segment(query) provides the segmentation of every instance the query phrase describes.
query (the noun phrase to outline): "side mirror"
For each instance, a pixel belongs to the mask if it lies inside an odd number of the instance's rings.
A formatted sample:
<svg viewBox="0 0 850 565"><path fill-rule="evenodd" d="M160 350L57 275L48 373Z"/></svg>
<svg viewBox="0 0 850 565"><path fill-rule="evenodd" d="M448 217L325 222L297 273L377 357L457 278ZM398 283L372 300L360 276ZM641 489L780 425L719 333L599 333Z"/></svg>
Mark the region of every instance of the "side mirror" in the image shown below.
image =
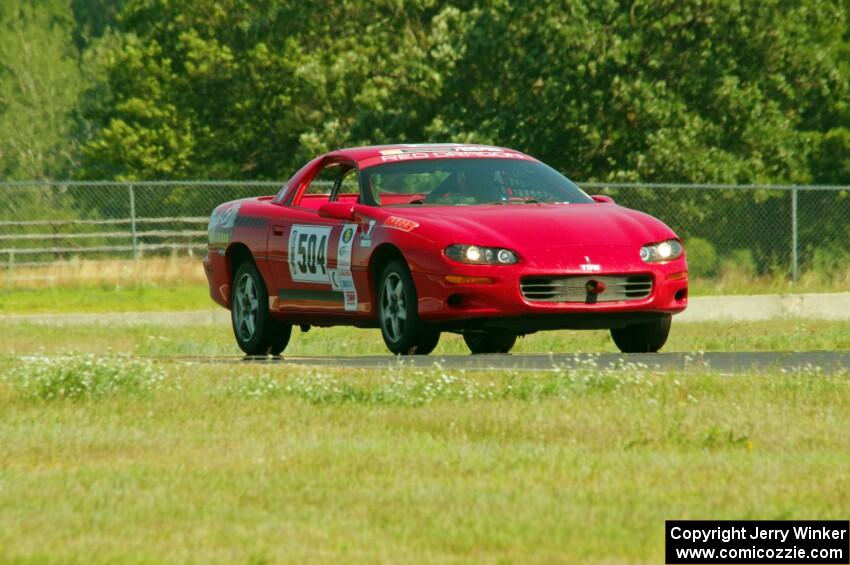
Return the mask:
<svg viewBox="0 0 850 565"><path fill-rule="evenodd" d="M337 219L345 221L352 221L355 219L354 208L354 204L350 202L329 202L319 207L318 212L319 216L326 218Z"/></svg>
<svg viewBox="0 0 850 565"><path fill-rule="evenodd" d="M615 204L614 199L608 196L604 195L592 195L591 197L595 202L600 203Z"/></svg>

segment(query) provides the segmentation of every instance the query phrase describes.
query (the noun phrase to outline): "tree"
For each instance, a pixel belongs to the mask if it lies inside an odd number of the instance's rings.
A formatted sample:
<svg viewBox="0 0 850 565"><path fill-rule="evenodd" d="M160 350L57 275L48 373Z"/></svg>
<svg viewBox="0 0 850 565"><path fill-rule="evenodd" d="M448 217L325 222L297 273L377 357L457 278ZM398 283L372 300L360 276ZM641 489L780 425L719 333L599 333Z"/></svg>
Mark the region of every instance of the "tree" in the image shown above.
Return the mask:
<svg viewBox="0 0 850 565"><path fill-rule="evenodd" d="M71 30L74 24L67 1L57 0L31 2L24 0L6 0L0 7L0 174L5 179L30 179L63 177L69 173L74 161L74 143L71 136L72 116L81 84L76 51L71 40Z"/></svg>
<svg viewBox="0 0 850 565"><path fill-rule="evenodd" d="M121 33L99 41L104 80L89 91L98 103L83 110L94 129L85 149L86 176L282 178L316 152L343 145L397 141L471 141L509 145L528 151L580 179L741 182L805 182L811 180L810 162L838 112L848 107L847 5L826 0L747 2L732 0L590 0L559 3L464 2L324 1L305 3L280 0L130 0L118 18Z"/></svg>
<svg viewBox="0 0 850 565"><path fill-rule="evenodd" d="M847 26L847 12L840 4L818 0L753 2L722 0L663 0L622 2L609 0L560 4L485 2L456 19L456 50L463 53L447 83L435 121L446 125L432 131L447 136L470 135L485 141L512 145L530 152L583 180L648 180L743 183L754 182L805 182L811 179L807 161L820 133L829 127L837 106L848 102L848 75L837 50Z"/></svg>
<svg viewBox="0 0 850 565"><path fill-rule="evenodd" d="M352 143L379 141L400 131L415 134L410 124L425 125L416 114L422 98L437 96L440 77L429 67L428 28L432 2L409 3L404 9L389 0L367 9L361 1L286 2L277 0L187 1L150 0L129 2L119 20L123 33L100 41L98 61L104 70L104 82L90 86L90 98L98 101L83 111L95 131L84 147L86 177L154 178L179 177L283 178L316 152Z"/></svg>

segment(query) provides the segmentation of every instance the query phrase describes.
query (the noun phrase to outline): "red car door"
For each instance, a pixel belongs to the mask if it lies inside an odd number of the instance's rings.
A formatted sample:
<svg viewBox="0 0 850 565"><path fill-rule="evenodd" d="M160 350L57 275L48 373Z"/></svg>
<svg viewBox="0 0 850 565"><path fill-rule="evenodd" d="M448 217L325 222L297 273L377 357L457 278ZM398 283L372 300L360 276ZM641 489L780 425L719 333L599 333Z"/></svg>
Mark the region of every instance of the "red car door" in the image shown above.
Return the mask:
<svg viewBox="0 0 850 565"><path fill-rule="evenodd" d="M357 309L357 296L351 273L351 257L357 224L319 216L318 207L331 200L357 199L357 193L349 193L356 189L356 173L337 164L323 168L306 189L272 222L268 244L268 258L275 289L270 289L270 304L273 311L338 314L355 313Z"/></svg>

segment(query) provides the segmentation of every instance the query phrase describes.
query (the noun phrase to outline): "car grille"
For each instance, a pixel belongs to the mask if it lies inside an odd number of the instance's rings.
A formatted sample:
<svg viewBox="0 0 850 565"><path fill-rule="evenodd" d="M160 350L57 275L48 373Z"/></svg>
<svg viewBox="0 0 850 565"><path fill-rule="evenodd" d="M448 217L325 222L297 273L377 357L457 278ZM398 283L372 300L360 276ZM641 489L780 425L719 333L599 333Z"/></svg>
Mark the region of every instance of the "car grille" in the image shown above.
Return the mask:
<svg viewBox="0 0 850 565"><path fill-rule="evenodd" d="M580 275L572 276L538 276L522 278L520 284L523 297L529 301L558 302L579 302L588 303L638 300L648 297L652 293L653 281L651 275L624 275L618 276L602 275L598 276ZM589 281L596 281L605 285L605 290L597 294L589 293L586 288Z"/></svg>

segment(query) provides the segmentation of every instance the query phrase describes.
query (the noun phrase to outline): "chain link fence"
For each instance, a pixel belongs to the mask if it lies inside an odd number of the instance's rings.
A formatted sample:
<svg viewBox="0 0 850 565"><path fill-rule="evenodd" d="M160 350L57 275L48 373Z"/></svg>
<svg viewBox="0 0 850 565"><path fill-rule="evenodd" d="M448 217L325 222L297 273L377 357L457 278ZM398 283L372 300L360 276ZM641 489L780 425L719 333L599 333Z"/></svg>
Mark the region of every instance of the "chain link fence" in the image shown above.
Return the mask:
<svg viewBox="0 0 850 565"><path fill-rule="evenodd" d="M159 254L185 253L192 256L206 248L207 222L214 207L223 202L234 199L275 193L283 183L275 182L240 182L184 181L180 182L26 182L0 183L4 203L0 211L0 262L9 269L66 260L73 257L94 258L138 258Z"/></svg>
<svg viewBox="0 0 850 565"><path fill-rule="evenodd" d="M7 269L64 261L74 257L138 258L161 254L202 255L205 247L207 218L217 204L238 198L275 194L282 182L208 181L177 182L0 182L0 264ZM755 275L768 273L796 279L802 270L846 268L850 261L850 187L809 186L613 183L579 183L589 193L608 194L620 205L644 211L663 220L686 241L691 269L697 275L712 276L722 261L735 263Z"/></svg>
<svg viewBox="0 0 850 565"><path fill-rule="evenodd" d="M621 205L646 212L663 220L685 241L691 270L699 276L713 276L721 263L730 263L753 275L784 275L795 281L803 270L815 270L826 275L847 269L850 264L850 187L805 185L736 185L656 183L588 183L580 185L588 192L597 192L611 196Z"/></svg>

